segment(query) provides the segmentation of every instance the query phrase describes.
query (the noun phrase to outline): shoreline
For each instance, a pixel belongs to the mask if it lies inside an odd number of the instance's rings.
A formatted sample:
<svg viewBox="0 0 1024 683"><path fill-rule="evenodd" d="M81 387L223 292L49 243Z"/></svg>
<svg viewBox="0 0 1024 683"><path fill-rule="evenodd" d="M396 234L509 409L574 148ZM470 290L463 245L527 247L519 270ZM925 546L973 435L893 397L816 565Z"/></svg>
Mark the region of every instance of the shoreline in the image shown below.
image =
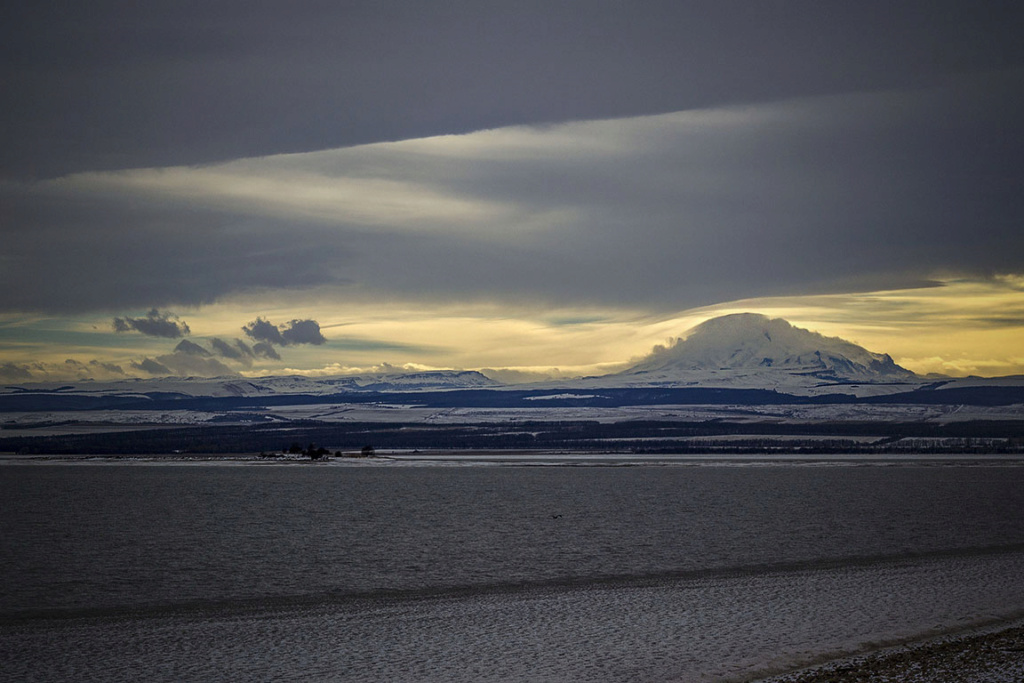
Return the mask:
<svg viewBox="0 0 1024 683"><path fill-rule="evenodd" d="M869 455L861 453L824 453L780 450L767 453L695 452L651 453L622 450L524 449L377 449L376 455L362 456L356 451L346 451L340 456L330 453L314 460L307 455L285 453L247 452L229 453L211 452L147 453L28 453L0 452L0 464L93 463L158 463L162 464L215 463L235 464L239 463L302 464L310 465L401 462L412 463L479 462L483 463L516 462L528 463L535 459L643 462L804 463L884 464L903 463L953 462L962 464L1007 465L1024 465L1024 454L940 453L890 453Z"/></svg>
<svg viewBox="0 0 1024 683"><path fill-rule="evenodd" d="M874 681L899 681L903 683L1013 683L1024 680L1024 614L1012 618L995 620L989 623L892 645L884 645L860 653L831 657L782 673L749 679L747 683L864 683Z"/></svg>

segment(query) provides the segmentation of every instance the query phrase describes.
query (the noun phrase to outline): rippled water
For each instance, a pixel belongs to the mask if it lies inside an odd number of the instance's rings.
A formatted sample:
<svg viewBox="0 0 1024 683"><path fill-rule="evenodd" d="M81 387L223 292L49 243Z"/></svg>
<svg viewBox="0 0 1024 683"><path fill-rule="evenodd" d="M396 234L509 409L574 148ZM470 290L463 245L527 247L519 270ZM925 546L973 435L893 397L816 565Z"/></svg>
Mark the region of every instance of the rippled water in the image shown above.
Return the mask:
<svg viewBox="0 0 1024 683"><path fill-rule="evenodd" d="M745 611L745 599L767 611L757 619L787 614L803 587L818 586L806 601L812 615L861 595L868 637L878 610L895 600L893 590L864 594L880 577L906 597L921 581L944 586L946 622L995 610L1020 598L1015 577L1024 568L1024 467L902 465L900 467L314 467L0 466L0 616L8 623L8 637L34 641L32 628L79 629L65 632L65 653L94 652L126 619L143 619L149 651L181 666L196 664L174 658L183 645L159 634L190 634L208 644L233 632L249 634L220 648L242 648L237 658L251 657L261 628L336 630L359 635L369 643L389 642L387 652L349 653L339 661L336 648L323 669L285 667L296 680L529 680L528 672L546 670L554 679L617 680L583 664L598 642L606 653L625 632L646 634L643 664L630 660L639 645L609 660L610 670L712 676L724 656L746 663L751 653L736 650L750 635L737 620L759 623ZM487 625L505 633L503 644L528 630L535 654L504 654L505 662L478 662L477 676L468 675L467 653L488 649ZM688 640L690 653L676 652L668 644L695 632L693 618L717 635L701 649ZM303 657L317 648L291 636L277 657ZM428 646L439 628L462 633L459 642ZM884 622L916 613L908 602ZM434 662L415 656L421 647L436 649ZM972 589L964 577L988 577ZM282 672L267 660L259 670ZM748 633L730 645L728 633ZM467 675L440 675L451 667Z"/></svg>
<svg viewBox="0 0 1024 683"><path fill-rule="evenodd" d="M876 467L872 468L786 467L754 468L559 468L475 467L439 468L193 467L126 466L120 467L0 467L0 528L6 549L0 569L4 589L0 611L146 604L468 586L645 575L1024 543L1024 468Z"/></svg>

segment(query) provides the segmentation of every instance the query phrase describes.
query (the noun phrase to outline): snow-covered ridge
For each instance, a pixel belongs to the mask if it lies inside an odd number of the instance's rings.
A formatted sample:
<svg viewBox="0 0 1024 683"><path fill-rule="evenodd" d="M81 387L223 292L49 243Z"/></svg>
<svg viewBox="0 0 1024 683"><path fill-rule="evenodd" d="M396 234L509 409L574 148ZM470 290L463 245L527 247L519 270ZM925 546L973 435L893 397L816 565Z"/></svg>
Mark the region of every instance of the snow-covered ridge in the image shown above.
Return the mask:
<svg viewBox="0 0 1024 683"><path fill-rule="evenodd" d="M210 378L194 377L183 378L169 377L98 382L13 384L0 387L0 394L39 392L73 395L151 395L155 393L188 397L246 397L284 395L330 395L348 392L371 391L405 391L462 389L494 387L498 384L477 371L428 371L424 372L335 377L277 376L257 378L219 377Z"/></svg>

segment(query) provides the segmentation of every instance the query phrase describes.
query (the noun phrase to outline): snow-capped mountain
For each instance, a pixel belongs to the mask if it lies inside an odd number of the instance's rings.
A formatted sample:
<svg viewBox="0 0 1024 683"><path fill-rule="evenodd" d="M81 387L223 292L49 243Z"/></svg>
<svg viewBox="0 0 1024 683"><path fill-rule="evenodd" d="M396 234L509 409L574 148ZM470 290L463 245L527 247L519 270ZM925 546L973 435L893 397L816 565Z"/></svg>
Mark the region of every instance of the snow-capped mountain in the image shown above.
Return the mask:
<svg viewBox="0 0 1024 683"><path fill-rule="evenodd" d="M889 355L871 352L853 343L795 327L783 319L772 319L759 314L743 313L711 319L697 326L668 347L658 347L648 356L626 371L604 378L591 378L590 382L623 385L751 387L786 389L808 388L825 385L883 384L896 385L920 382L922 378L895 363Z"/></svg>

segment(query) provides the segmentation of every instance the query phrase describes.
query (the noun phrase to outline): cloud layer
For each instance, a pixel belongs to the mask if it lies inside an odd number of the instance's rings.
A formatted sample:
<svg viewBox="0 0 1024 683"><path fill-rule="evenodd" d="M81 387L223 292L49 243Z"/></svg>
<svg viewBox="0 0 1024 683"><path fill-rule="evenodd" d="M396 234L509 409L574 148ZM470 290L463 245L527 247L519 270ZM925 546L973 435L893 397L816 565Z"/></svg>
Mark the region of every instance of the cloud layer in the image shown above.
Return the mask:
<svg viewBox="0 0 1024 683"><path fill-rule="evenodd" d="M521 127L304 154L242 160L216 166L81 174L45 183L0 185L11 218L0 277L0 310L75 311L206 304L239 292L335 288L337 298L498 301L552 305L614 305L676 310L753 296L871 290L918 285L937 275L1024 273L1024 122L1024 70L973 78L954 79L930 89L842 95L761 105L531 128ZM257 325L249 338L271 344L316 338L311 329L279 330L280 340ZM167 324L151 316L119 323L133 330Z"/></svg>
<svg viewBox="0 0 1024 683"><path fill-rule="evenodd" d="M1024 18L1020 3L994 1L977 8L960 0L789 0L783 3L754 3L729 0L647 0L639 4L602 0L412 3L402 0L377 0L371 3L302 0L257 3L228 0L212 3L149 2L137 5L111 0L95 0L87 4L9 3L0 17L0 81L5 85L5 105L0 111L1 177L50 177L86 170L196 164L520 124L636 115L802 96L927 84L948 74L1024 66L1024 48L1018 34Z"/></svg>

